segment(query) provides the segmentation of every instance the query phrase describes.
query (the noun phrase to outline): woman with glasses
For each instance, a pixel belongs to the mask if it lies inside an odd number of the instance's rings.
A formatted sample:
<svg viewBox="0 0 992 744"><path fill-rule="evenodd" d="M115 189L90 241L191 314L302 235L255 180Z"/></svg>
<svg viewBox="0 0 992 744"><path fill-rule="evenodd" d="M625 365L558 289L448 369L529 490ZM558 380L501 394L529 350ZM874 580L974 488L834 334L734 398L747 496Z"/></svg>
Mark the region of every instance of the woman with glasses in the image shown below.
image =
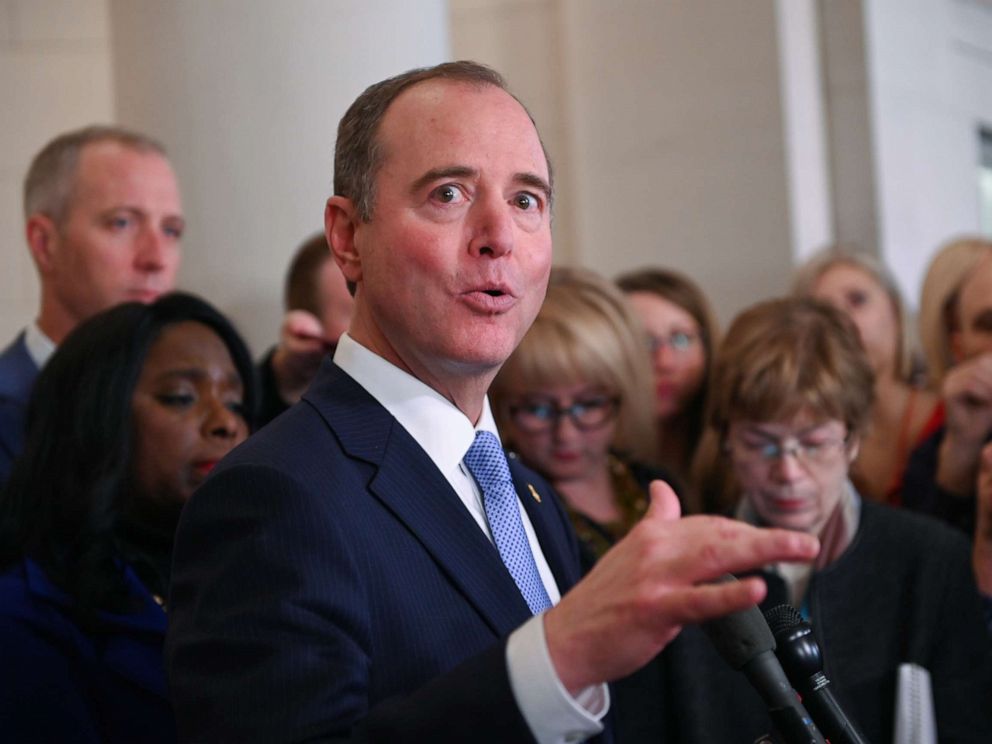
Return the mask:
<svg viewBox="0 0 992 744"><path fill-rule="evenodd" d="M992 741L988 703L992 688L992 653L964 537L934 520L862 499L848 477L870 415L874 387L871 365L848 318L830 305L810 299L782 299L754 305L734 320L714 361L713 396L708 421L711 434L719 439L723 454L717 465L727 469L738 494L737 517L754 524L792 529L818 535L822 552L812 565L783 564L766 567L769 595L763 609L782 603L793 604L808 619L825 658L825 671L842 706L871 742L892 741L896 709L918 693L935 712L938 738L942 741ZM902 678L908 680L928 677L932 695ZM687 700L678 704L699 707L704 716L706 700ZM745 690L733 705L743 704L751 693ZM748 706L762 706L753 695ZM736 715L727 709L728 722Z"/></svg>
<svg viewBox="0 0 992 744"><path fill-rule="evenodd" d="M907 332L904 306L896 284L885 268L871 257L835 247L812 258L797 273L794 286L796 294L824 300L847 314L857 328L875 377L874 403L867 428L862 438L858 457L852 467L852 479L863 497L893 504L900 504L904 473L911 451L941 426L943 411L937 395L920 385L918 366L914 364Z"/></svg>
<svg viewBox="0 0 992 744"><path fill-rule="evenodd" d="M619 291L605 279L585 270L557 268L553 269L547 297L532 327L497 376L491 390L494 412L507 447L550 481L567 505L588 565L628 531L647 509L647 483L661 474L640 464L654 453L650 373L643 349L643 334Z"/></svg>
<svg viewBox="0 0 992 744"><path fill-rule="evenodd" d="M683 482L690 482L690 467L700 441L707 395L710 363L718 332L714 315L701 289L689 278L676 272L663 269L644 269L619 276L617 282L646 331L653 373L657 444L652 460L674 474ZM705 504L701 508L712 509L717 505Z"/></svg>

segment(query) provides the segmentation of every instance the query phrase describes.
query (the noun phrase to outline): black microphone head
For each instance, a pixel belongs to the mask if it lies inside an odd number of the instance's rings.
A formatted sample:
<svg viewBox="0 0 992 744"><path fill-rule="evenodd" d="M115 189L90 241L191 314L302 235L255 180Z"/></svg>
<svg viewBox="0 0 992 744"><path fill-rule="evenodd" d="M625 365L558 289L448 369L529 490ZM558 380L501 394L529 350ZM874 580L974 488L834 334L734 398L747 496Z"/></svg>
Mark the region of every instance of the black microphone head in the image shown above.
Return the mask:
<svg viewBox="0 0 992 744"><path fill-rule="evenodd" d="M795 607L787 604L781 604L770 609L763 614L774 636L778 638L781 633L788 631L804 622L802 615Z"/></svg>
<svg viewBox="0 0 992 744"><path fill-rule="evenodd" d="M702 624L702 628L710 638L722 658L733 668L738 670L761 653L775 650L776 645L775 640L766 621L756 606L751 607Z"/></svg>
<svg viewBox="0 0 992 744"><path fill-rule="evenodd" d="M777 646L776 653L792 683L801 693L805 694L811 677L818 674L822 674L823 662L821 651L810 626L803 618L800 612L790 605L779 605L766 612L765 617L773 633Z"/></svg>

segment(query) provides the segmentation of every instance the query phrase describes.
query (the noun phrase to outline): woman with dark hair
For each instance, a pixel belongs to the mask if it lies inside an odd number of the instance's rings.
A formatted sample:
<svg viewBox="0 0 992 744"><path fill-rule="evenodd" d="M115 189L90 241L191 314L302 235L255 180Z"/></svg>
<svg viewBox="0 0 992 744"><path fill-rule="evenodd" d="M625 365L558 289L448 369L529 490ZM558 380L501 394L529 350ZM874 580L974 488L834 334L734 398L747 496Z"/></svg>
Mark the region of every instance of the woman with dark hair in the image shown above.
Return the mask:
<svg viewBox="0 0 992 744"><path fill-rule="evenodd" d="M175 740L175 729L165 685L162 657L173 536L182 506L220 458L248 436L254 402L251 354L230 323L210 305L191 295L175 293L150 304L124 303L84 322L61 344L38 378L29 405L25 448L0 499L0 714L4 737L17 741L134 742Z"/></svg>
<svg viewBox="0 0 992 744"><path fill-rule="evenodd" d="M699 286L686 276L674 271L659 268L638 270L618 277L616 283L625 294L647 334L654 379L657 432L657 454L653 462L674 474L681 482L690 484L689 502L697 502L698 491L690 470L701 439L713 352L718 340L718 328L713 311ZM693 503L694 510L716 511L720 505Z"/></svg>

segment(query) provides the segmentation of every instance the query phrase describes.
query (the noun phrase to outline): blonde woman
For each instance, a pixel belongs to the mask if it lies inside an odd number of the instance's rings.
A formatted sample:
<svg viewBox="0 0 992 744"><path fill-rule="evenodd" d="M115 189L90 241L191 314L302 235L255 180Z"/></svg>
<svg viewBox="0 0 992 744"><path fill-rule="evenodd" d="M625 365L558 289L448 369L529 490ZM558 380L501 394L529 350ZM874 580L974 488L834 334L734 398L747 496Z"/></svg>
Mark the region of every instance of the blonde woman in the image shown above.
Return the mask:
<svg viewBox="0 0 992 744"><path fill-rule="evenodd" d="M895 282L883 265L870 256L836 246L816 256L798 270L793 288L797 295L814 297L825 301L847 314L857 328L875 378L874 403L857 459L852 465L851 478L866 499L900 504L903 475L910 453L942 424L942 411L937 394L923 387L917 379L903 302Z"/></svg>
<svg viewBox="0 0 992 744"><path fill-rule="evenodd" d="M923 284L920 313L920 331L932 385L943 400L944 424L912 453L906 472L903 500L907 506L936 516L974 536L976 524L976 485L982 448L992 436L992 241L975 237L955 240L942 247L932 261Z"/></svg>
<svg viewBox="0 0 992 744"><path fill-rule="evenodd" d="M490 392L494 412L508 448L549 480L565 501L588 562L600 556L636 523L647 508L647 484L661 473L643 466L655 453L655 434L649 364L644 352L643 333L620 292L610 282L590 271L573 268L553 269L547 297L532 327L498 374Z"/></svg>

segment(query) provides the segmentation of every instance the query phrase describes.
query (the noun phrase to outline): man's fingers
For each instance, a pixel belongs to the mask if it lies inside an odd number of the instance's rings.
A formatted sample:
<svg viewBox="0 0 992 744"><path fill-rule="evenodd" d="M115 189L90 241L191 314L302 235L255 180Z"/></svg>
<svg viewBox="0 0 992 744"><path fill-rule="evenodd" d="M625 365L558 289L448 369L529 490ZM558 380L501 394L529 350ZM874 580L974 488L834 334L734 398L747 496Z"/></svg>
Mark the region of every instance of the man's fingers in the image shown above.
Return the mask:
<svg viewBox="0 0 992 744"><path fill-rule="evenodd" d="M287 313L284 319L284 328L286 332L294 336L311 337L321 337L323 334L323 329L318 318L307 311L299 310L292 310Z"/></svg>
<svg viewBox="0 0 992 744"><path fill-rule="evenodd" d="M677 496L669 484L662 480L651 481L649 488L650 504L646 516L667 521L674 521L679 519L681 515L681 506Z"/></svg>
<svg viewBox="0 0 992 744"><path fill-rule="evenodd" d="M720 617L746 608L759 603L765 598L767 587L761 578L751 577L738 581L700 584L695 586L673 590L665 600L667 618L681 625L698 623Z"/></svg>
<svg viewBox="0 0 992 744"><path fill-rule="evenodd" d="M720 517L699 515L683 518L666 538L673 544L677 540L682 549L674 552L672 564L662 568L668 575L680 576L689 584L713 580L726 573L735 573L751 571L768 564L780 562L811 562L819 552L819 542L816 537L798 531L754 527L745 523Z"/></svg>

